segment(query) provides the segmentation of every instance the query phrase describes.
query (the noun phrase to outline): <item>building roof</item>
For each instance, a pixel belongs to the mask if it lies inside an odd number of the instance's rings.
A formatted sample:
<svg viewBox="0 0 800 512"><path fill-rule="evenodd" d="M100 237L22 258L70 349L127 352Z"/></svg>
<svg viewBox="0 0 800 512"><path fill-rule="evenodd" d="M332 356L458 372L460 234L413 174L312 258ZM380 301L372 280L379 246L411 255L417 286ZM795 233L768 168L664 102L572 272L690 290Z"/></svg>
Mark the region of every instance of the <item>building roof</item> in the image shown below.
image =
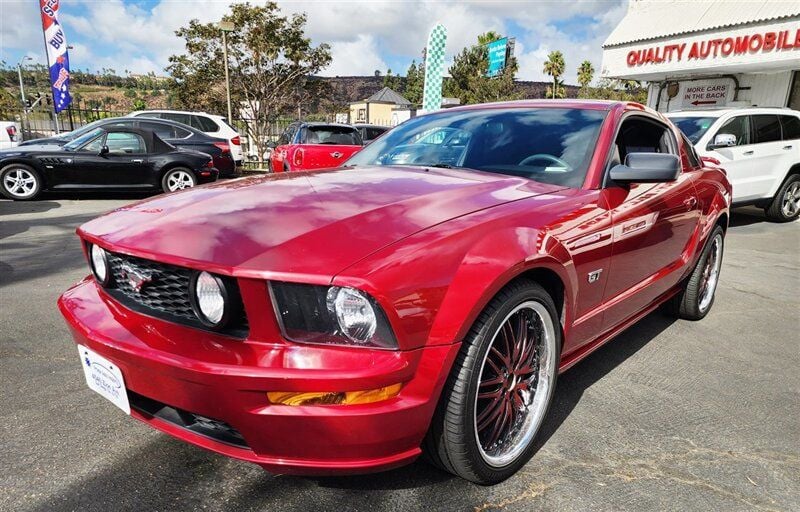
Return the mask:
<svg viewBox="0 0 800 512"><path fill-rule="evenodd" d="M401 105L406 106L412 103L400 94L388 87L385 87L365 100L367 102L371 102L375 103L379 102L384 103L389 103L397 105Z"/></svg>
<svg viewBox="0 0 800 512"><path fill-rule="evenodd" d="M800 19L800 2L792 1L762 0L740 3L723 0L688 1L684 0L630 0L627 14L605 41L604 48L641 41L657 39L684 34L782 19Z"/></svg>

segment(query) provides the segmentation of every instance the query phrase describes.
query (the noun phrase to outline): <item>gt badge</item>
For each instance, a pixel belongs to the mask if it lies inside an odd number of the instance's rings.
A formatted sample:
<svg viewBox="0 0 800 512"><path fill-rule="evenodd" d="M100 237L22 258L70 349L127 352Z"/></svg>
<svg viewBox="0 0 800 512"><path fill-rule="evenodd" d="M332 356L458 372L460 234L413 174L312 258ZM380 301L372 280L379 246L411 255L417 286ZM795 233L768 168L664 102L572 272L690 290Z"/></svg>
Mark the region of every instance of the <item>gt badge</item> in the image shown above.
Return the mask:
<svg viewBox="0 0 800 512"><path fill-rule="evenodd" d="M588 282L590 283L594 283L598 281L602 272L602 269L599 269L588 273Z"/></svg>

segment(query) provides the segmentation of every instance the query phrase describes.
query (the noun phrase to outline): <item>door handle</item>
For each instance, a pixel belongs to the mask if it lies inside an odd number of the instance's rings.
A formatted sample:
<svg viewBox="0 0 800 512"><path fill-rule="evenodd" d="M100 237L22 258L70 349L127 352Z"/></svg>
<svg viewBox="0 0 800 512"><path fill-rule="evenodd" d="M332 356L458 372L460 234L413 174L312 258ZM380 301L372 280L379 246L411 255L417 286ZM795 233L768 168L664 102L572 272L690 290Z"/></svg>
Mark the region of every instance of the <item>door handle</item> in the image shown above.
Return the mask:
<svg viewBox="0 0 800 512"><path fill-rule="evenodd" d="M791 145L787 145L782 148L784 150L788 150L793 148L793 146Z"/></svg>
<svg viewBox="0 0 800 512"><path fill-rule="evenodd" d="M683 201L683 203L688 209L692 209L697 203L697 201L696 197L692 196Z"/></svg>
<svg viewBox="0 0 800 512"><path fill-rule="evenodd" d="M752 150L748 150L750 151L746 151L741 154L745 155L753 155L754 153L754 151Z"/></svg>
<svg viewBox="0 0 800 512"><path fill-rule="evenodd" d="M134 163L142 163L143 161L143 159L132 159L131 162Z"/></svg>

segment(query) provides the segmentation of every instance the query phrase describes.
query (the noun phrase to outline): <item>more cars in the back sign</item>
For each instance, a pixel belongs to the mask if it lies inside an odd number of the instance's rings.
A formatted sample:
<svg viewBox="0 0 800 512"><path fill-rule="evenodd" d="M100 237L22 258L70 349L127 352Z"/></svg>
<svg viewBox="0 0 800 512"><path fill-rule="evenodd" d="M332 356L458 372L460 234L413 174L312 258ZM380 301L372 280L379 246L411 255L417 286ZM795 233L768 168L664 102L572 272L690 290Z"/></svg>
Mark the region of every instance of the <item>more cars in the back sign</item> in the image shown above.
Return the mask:
<svg viewBox="0 0 800 512"><path fill-rule="evenodd" d="M7 198L17 200L33 200L44 190L128 189L133 190L159 189L169 192L216 180L218 173L210 156L204 153L176 148L160 139L153 131L131 128L115 127L111 128L97 127L62 146L50 145L31 145L0 151L0 192Z"/></svg>
<svg viewBox="0 0 800 512"><path fill-rule="evenodd" d="M178 148L199 151L212 156L214 167L218 169L220 178L231 178L239 175L231 150L231 145L227 139L211 136L185 124L164 119L149 118L145 119L126 117L100 119L75 130L50 137L29 140L22 142L19 146L38 145L55 145L62 146L75 139L99 127L111 128L116 127L139 128L155 132L161 139Z"/></svg>
<svg viewBox="0 0 800 512"><path fill-rule="evenodd" d="M284 172L339 167L351 156L363 147L363 142L357 129L350 125L326 123L302 122L296 122L289 125L277 142L270 156L271 168L273 172Z"/></svg>
<svg viewBox="0 0 800 512"><path fill-rule="evenodd" d="M480 484L497 483L518 471L534 455L538 434L552 402L557 376L663 303L678 317L698 321L710 312L719 280L732 189L721 169L703 167L677 129L657 113L631 103L580 101L526 101L455 108L411 119L372 143L338 169L243 178L142 201L89 222L78 230L92 274L63 294L58 303L74 338L89 386L137 419L184 441L282 473L327 474L378 471L409 463L426 450L431 461L443 469Z"/></svg>
<svg viewBox="0 0 800 512"><path fill-rule="evenodd" d="M710 164L722 167L726 172L733 186L733 206L739 206L751 204L763 208L768 219L783 223L800 217L800 112L788 109L768 108L742 108L699 111L676 112L667 115L691 140L700 156Z"/></svg>

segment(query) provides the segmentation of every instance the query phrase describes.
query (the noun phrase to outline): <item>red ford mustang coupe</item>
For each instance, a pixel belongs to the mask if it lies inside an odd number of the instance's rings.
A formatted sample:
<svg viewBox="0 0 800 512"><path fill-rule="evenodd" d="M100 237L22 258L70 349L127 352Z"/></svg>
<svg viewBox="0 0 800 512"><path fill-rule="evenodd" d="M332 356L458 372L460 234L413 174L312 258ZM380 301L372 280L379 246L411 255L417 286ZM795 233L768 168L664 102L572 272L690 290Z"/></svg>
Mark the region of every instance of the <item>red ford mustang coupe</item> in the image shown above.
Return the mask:
<svg viewBox="0 0 800 512"><path fill-rule="evenodd" d="M413 118L368 146L335 171L279 174L215 184L142 201L91 221L78 230L93 274L63 294L58 303L77 344L87 384L133 417L185 441L280 473L325 474L383 470L411 462L424 450L437 466L476 483L491 484L509 477L533 456L535 439L553 399L557 376L664 302L681 318L699 320L711 309L721 264L731 191L723 170L703 167L690 145L667 119L637 104L581 101L528 101L462 107Z"/></svg>

